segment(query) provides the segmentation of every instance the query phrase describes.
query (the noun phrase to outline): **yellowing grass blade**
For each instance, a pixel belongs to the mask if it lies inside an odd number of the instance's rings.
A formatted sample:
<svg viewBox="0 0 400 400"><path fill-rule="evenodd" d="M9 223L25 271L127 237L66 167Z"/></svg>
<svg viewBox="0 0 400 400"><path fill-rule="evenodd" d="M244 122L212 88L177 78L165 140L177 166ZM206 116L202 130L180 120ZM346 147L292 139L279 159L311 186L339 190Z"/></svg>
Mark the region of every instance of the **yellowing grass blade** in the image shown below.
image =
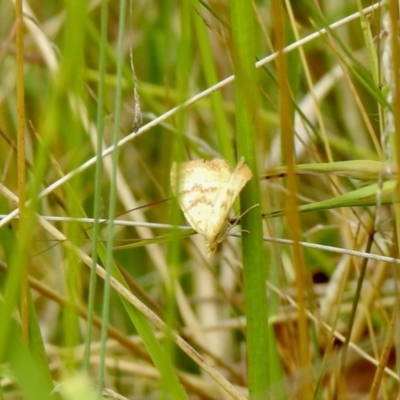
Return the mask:
<svg viewBox="0 0 400 400"><path fill-rule="evenodd" d="M295 169L297 175L317 174L330 174L349 177L350 178L364 180L372 180L376 181L381 173L387 169L387 165L384 162L368 160L351 160L353 161L348 161L329 163L301 164L296 166ZM269 179L286 176L287 172L286 167L280 167L269 170L261 176L261 179ZM390 166L391 172L397 175L397 168L394 166Z"/></svg>

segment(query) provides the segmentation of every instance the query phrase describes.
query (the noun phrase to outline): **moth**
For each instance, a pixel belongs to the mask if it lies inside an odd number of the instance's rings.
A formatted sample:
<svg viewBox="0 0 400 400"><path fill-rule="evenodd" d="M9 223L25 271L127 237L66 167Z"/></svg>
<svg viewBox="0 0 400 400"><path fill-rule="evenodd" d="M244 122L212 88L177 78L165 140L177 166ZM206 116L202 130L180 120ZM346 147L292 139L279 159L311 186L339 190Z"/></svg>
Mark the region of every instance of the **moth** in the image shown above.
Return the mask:
<svg viewBox="0 0 400 400"><path fill-rule="evenodd" d="M246 165L242 157L233 171L225 160L218 158L212 160L208 161L199 159L179 164L173 163L170 175L171 186L174 194L177 198L181 209L190 225L200 234L205 236L207 257L211 257L215 252L218 244L224 240L229 226L229 214L235 200L247 182L251 179L252 175L250 168Z"/></svg>

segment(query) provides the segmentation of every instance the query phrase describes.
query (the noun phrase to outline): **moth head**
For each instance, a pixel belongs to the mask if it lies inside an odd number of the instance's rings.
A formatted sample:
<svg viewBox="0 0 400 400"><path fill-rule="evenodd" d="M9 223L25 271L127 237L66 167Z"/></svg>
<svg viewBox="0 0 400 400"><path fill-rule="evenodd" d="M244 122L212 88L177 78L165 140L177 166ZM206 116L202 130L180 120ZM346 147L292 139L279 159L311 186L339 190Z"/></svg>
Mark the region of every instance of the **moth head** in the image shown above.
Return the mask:
<svg viewBox="0 0 400 400"><path fill-rule="evenodd" d="M207 257L210 257L214 255L216 251L218 243L214 241L215 242L210 242L206 241L206 247Z"/></svg>

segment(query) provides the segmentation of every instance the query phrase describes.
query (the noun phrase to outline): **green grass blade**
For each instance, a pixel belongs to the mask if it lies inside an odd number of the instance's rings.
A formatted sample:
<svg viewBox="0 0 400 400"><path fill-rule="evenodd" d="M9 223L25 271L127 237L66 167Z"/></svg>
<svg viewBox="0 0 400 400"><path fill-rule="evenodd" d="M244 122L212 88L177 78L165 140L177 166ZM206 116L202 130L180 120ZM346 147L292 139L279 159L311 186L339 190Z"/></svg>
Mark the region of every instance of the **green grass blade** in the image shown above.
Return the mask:
<svg viewBox="0 0 400 400"><path fill-rule="evenodd" d="M0 308L1 319L9 321L1 324L3 334L1 339L3 342L1 347L5 349L7 355L5 361L10 362L13 369L16 375L17 382L23 386L25 381L28 387L33 383L40 386L37 395L45 399L50 398L50 394L53 388L53 383L48 361L43 342L36 312L33 302L30 290L28 292L28 301L29 343L27 344L22 338L19 325L15 324L14 318L12 317L10 303L1 301ZM10 265L12 257L12 253L16 251L17 241L14 222L7 225L7 226L0 228L0 241L7 264ZM0 195L0 214L7 214L9 210L6 199ZM26 364L21 358L22 353L26 359ZM7 279L10 280L10 273Z"/></svg>
<svg viewBox="0 0 400 400"><path fill-rule="evenodd" d="M174 399L179 399L186 400L187 397L180 384L176 374L171 360L166 351L159 343L154 333L145 317L128 302L122 297L120 297L123 304L133 324L137 330L148 352L160 374L163 390L167 393ZM112 267L111 275L119 281L124 287L129 288L116 265L113 262ZM99 243L97 248L99 257L102 261L106 259L106 247L101 243Z"/></svg>
<svg viewBox="0 0 400 400"><path fill-rule="evenodd" d="M345 207L356 207L377 206L377 193L379 193L381 205L386 205L393 204L395 197L395 193L397 181L395 180L385 182L381 189L379 184L374 184L349 192L337 197L310 204L303 205L299 206L299 212L303 213L310 212L314 212ZM284 209L267 214L263 217L275 217L285 215Z"/></svg>
<svg viewBox="0 0 400 400"><path fill-rule="evenodd" d="M243 235L243 270L247 326L248 372L250 399L264 399L269 398L269 389L271 384L272 374L271 369L276 368L273 362L276 358L271 355L272 349L270 342L272 333L267 323L268 317L268 308L265 299L265 284L267 275L262 238L262 225L259 210L253 209L243 215L242 226L243 231L248 233ZM258 171L255 154L256 146L257 118L260 107L254 62L255 58L255 51L253 45L255 39L252 4L250 1L235 0L230 2L233 44L233 58L235 78L235 96L238 157L243 157L252 170L254 177L258 176ZM256 204L260 204L260 194L259 181L253 177L244 188L241 197L241 209L242 213Z"/></svg>

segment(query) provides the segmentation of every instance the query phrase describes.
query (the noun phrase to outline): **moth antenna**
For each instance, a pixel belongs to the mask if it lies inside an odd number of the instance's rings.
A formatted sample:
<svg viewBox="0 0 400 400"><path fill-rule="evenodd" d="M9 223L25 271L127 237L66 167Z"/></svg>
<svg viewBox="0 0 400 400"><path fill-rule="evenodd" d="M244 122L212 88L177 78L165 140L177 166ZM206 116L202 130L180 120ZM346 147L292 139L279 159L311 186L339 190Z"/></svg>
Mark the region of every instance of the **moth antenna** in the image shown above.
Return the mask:
<svg viewBox="0 0 400 400"><path fill-rule="evenodd" d="M235 218L233 223L230 225L230 229L231 229L237 225L241 222L241 218L247 213L254 208L255 208L261 205L260 204L256 204L250 207L241 214L236 218Z"/></svg>

